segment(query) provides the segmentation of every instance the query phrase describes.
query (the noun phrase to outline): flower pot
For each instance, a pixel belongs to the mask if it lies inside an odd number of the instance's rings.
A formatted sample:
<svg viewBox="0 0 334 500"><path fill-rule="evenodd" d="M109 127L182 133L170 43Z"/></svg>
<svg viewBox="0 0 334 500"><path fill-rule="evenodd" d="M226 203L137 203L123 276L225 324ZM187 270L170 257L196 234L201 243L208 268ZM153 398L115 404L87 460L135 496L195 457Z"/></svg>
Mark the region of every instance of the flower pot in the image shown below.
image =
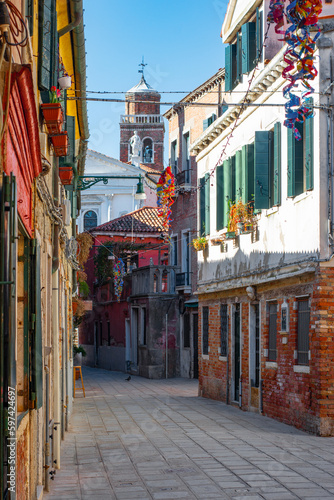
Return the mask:
<svg viewBox="0 0 334 500"><path fill-rule="evenodd" d="M72 85L72 80L70 76L63 76L58 79L59 87L63 90L70 89Z"/></svg>
<svg viewBox="0 0 334 500"><path fill-rule="evenodd" d="M228 239L233 239L237 236L236 235L235 231L230 231L225 233L225 238Z"/></svg>
<svg viewBox="0 0 334 500"><path fill-rule="evenodd" d="M41 105L41 108L46 126L47 126L48 132L51 135L60 133L63 121L63 112L62 107L60 103L45 103Z"/></svg>
<svg viewBox="0 0 334 500"><path fill-rule="evenodd" d="M74 301L72 301L72 312L74 317L75 315L77 310L78 304L78 302Z"/></svg>
<svg viewBox="0 0 334 500"><path fill-rule="evenodd" d="M72 183L73 175L73 170L71 166L67 165L62 165L64 166L59 166L59 176L63 185L69 185Z"/></svg>
<svg viewBox="0 0 334 500"><path fill-rule="evenodd" d="M69 145L68 136L67 131L60 133L56 135L51 136L51 141L53 146L54 152L56 157L66 156L68 155Z"/></svg>

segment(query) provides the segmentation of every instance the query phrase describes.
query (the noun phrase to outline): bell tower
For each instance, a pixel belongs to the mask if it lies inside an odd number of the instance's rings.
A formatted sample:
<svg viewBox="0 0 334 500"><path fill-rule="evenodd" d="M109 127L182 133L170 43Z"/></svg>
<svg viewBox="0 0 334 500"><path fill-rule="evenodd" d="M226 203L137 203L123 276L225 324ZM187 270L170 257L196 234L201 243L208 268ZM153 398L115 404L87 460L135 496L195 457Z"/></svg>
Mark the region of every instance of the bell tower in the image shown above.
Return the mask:
<svg viewBox="0 0 334 500"><path fill-rule="evenodd" d="M126 93L125 115L121 115L120 126L120 160L125 163L131 161L133 153L132 148L133 140L131 141L136 132L140 139L140 163L162 171L164 167L163 163L164 147L164 134L165 132L163 118L160 112L160 105L161 95L146 82L144 75L144 67L147 65L143 62L139 65L143 68L138 72L142 74L140 82Z"/></svg>

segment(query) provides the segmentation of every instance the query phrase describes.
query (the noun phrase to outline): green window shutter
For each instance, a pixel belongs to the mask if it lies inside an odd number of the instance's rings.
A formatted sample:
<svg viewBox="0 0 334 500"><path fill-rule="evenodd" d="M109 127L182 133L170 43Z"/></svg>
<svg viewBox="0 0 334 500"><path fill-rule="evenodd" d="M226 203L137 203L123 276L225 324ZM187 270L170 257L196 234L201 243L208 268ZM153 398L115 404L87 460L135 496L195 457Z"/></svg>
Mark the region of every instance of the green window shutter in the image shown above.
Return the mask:
<svg viewBox="0 0 334 500"><path fill-rule="evenodd" d="M32 240L32 257L33 289L33 296L31 313L34 320L32 323L33 327L33 332L31 349L32 371L31 397L36 401L35 408L41 408L43 404L43 368L42 345L42 332L41 297L41 274L40 270L41 266L40 259L40 246L37 240Z"/></svg>
<svg viewBox="0 0 334 500"><path fill-rule="evenodd" d="M248 73L255 67L256 51L256 23L251 22L249 23L245 23L242 27L242 73L244 74Z"/></svg>
<svg viewBox="0 0 334 500"><path fill-rule="evenodd" d="M209 119L205 119L204 121L203 119L203 131L207 129L209 125Z"/></svg>
<svg viewBox="0 0 334 500"><path fill-rule="evenodd" d="M75 162L75 117L71 116L67 116L66 119L66 129L67 129L70 146L70 154L66 157L66 161L68 161L74 164Z"/></svg>
<svg viewBox="0 0 334 500"><path fill-rule="evenodd" d="M235 194L235 156L224 161L223 167L224 171L224 178L223 182L224 190L224 227L226 227L228 223L229 202L234 202Z"/></svg>
<svg viewBox="0 0 334 500"><path fill-rule="evenodd" d="M255 161L254 165L255 169L254 176L254 190L255 198L254 209L264 209L269 208L269 184L270 180L269 176L270 166L270 133L267 131L255 131Z"/></svg>
<svg viewBox="0 0 334 500"><path fill-rule="evenodd" d="M314 174L314 155L313 151L314 135L313 131L314 125L314 121L313 117L309 117L311 118L306 119L304 123L304 136L305 138L304 142L305 146L304 145L305 156L304 160L305 166L305 186L306 190L311 190L314 186L314 180L313 182ZM311 98L307 101L313 105L313 99Z"/></svg>
<svg viewBox="0 0 334 500"><path fill-rule="evenodd" d="M237 82L241 82L242 78L242 37L241 32L238 32L237 36L236 49L236 78Z"/></svg>
<svg viewBox="0 0 334 500"><path fill-rule="evenodd" d="M210 181L211 183L210 174L208 173L206 174L205 175L205 235L211 234L210 233Z"/></svg>
<svg viewBox="0 0 334 500"><path fill-rule="evenodd" d="M49 91L51 86L52 49L52 8L53 0L44 0L43 2L39 2L40 7L39 10L39 55L40 53L39 62L39 89L42 90Z"/></svg>
<svg viewBox="0 0 334 500"><path fill-rule="evenodd" d="M227 45L225 48L225 91L231 91L235 87L236 79L236 45L235 44L231 45Z"/></svg>
<svg viewBox="0 0 334 500"><path fill-rule="evenodd" d="M28 24L29 28L29 32L30 36L33 36L34 15L34 1L32 0L25 0L25 16L27 19Z"/></svg>
<svg viewBox="0 0 334 500"><path fill-rule="evenodd" d="M242 149L242 192L243 194L242 199L244 203L248 203L254 199L254 144L250 144L248 145L244 145Z"/></svg>
<svg viewBox="0 0 334 500"><path fill-rule="evenodd" d="M217 166L216 175L216 200L217 216L216 227L217 231L218 231L224 228L224 169L223 165Z"/></svg>
<svg viewBox="0 0 334 500"><path fill-rule="evenodd" d="M235 197L234 197L236 202L241 198L243 199L244 194L243 190L242 173L243 175L242 155L242 151L240 150L236 152L235 159Z"/></svg>
<svg viewBox="0 0 334 500"><path fill-rule="evenodd" d="M258 9L257 7L256 12L256 59L260 60L262 60L263 52L261 55L261 59L260 59L260 55L262 47L263 41L263 31L262 27L263 17L263 12Z"/></svg>
<svg viewBox="0 0 334 500"><path fill-rule="evenodd" d="M223 114L228 110L228 106L227 105L223 105L222 108L222 114Z"/></svg>
<svg viewBox="0 0 334 500"><path fill-rule="evenodd" d="M301 141L297 141L294 136L293 130L289 128L288 131L288 168L287 172L288 178L288 197L293 197L298 195L303 192L303 125L297 122L296 125L302 137Z"/></svg>
<svg viewBox="0 0 334 500"><path fill-rule="evenodd" d="M279 205L281 202L281 122L276 122L274 128L274 174L273 185L274 189L273 198L273 205Z"/></svg>
<svg viewBox="0 0 334 500"><path fill-rule="evenodd" d="M205 232L205 179L204 177L200 179L200 188L199 192L200 200L200 222L199 220L200 225L199 230L199 234L200 236L204 236Z"/></svg>

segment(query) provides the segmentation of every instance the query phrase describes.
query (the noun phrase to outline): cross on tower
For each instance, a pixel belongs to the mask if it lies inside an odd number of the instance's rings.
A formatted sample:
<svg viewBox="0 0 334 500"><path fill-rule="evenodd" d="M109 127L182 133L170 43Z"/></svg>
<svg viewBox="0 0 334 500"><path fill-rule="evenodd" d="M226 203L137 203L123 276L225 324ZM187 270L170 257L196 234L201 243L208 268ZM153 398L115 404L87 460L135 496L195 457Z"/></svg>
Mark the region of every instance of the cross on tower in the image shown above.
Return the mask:
<svg viewBox="0 0 334 500"><path fill-rule="evenodd" d="M144 78L144 70L145 66L146 66L148 65L144 63L144 55L142 58L142 62L137 66L141 66L143 68L137 71L142 74Z"/></svg>

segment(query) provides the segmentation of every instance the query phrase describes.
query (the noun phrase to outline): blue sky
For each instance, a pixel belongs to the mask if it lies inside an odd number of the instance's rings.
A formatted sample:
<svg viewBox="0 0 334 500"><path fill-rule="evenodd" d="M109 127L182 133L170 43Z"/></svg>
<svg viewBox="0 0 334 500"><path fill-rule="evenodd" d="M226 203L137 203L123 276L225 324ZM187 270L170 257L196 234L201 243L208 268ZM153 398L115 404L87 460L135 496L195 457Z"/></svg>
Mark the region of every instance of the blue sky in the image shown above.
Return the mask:
<svg viewBox="0 0 334 500"><path fill-rule="evenodd" d="M126 91L139 81L138 65L143 55L148 65L145 70L145 76L149 84L159 91L185 90L190 92L224 65L224 51L220 36L220 32L227 5L227 0L168 0L130 0L117 2L108 0L84 0L87 61L87 90L102 91ZM119 159L119 116L124 113L124 103L88 103L89 122L91 138L89 148ZM162 94L162 100L173 102L185 95L177 95ZM103 96L124 98L124 95ZM165 163L169 156L165 150ZM169 108L162 106L162 113Z"/></svg>

